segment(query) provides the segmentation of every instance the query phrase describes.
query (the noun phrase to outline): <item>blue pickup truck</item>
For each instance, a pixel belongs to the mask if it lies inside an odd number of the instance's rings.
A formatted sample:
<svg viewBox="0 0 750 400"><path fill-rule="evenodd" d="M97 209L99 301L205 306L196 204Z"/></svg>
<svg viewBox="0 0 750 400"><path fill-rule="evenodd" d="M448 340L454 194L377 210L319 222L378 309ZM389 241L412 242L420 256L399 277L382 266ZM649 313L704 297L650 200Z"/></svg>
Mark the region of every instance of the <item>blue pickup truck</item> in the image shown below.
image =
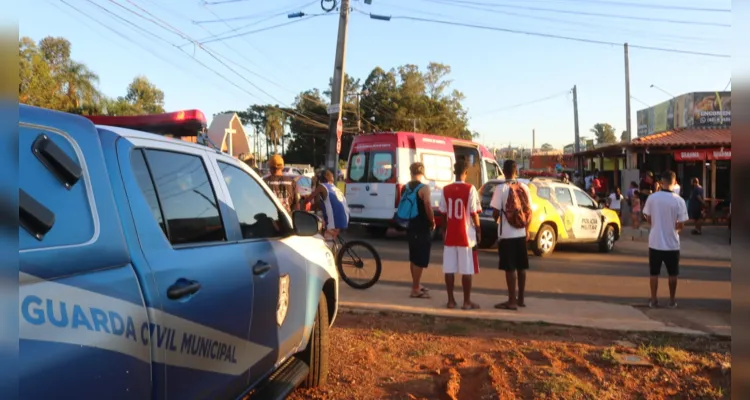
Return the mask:
<svg viewBox="0 0 750 400"><path fill-rule="evenodd" d="M289 216L262 181L247 165L213 148L155 134L119 127L96 125L84 117L21 105L19 126L20 354L20 393L22 399L197 399L284 398L299 385L311 387L325 384L328 368L329 330L337 314L339 280L331 253L317 236L321 224L315 215L298 211Z"/></svg>

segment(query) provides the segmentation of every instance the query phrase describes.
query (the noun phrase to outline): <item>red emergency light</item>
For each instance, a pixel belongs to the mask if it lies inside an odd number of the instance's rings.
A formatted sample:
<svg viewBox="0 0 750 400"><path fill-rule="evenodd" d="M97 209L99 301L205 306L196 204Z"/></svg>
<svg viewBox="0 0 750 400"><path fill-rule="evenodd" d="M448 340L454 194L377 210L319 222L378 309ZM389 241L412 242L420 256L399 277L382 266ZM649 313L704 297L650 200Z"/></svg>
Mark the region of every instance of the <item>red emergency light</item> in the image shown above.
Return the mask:
<svg viewBox="0 0 750 400"><path fill-rule="evenodd" d="M174 137L184 137L197 136L207 128L207 121L204 114L198 110L185 110L175 112L159 114L132 116L85 116L95 124L127 128L152 133L164 135L170 135Z"/></svg>

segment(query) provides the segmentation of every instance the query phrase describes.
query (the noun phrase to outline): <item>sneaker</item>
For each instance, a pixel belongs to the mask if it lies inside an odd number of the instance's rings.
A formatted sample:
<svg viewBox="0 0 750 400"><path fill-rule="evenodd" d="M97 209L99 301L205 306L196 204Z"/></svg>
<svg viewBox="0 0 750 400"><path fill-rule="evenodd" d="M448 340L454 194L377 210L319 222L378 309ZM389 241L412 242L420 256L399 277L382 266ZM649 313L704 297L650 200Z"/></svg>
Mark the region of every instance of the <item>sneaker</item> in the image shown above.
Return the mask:
<svg viewBox="0 0 750 400"><path fill-rule="evenodd" d="M673 309L677 308L677 302L675 301L670 301L669 308Z"/></svg>
<svg viewBox="0 0 750 400"><path fill-rule="evenodd" d="M649 300L648 306L650 307L648 308L657 308L658 306L658 301L653 300Z"/></svg>

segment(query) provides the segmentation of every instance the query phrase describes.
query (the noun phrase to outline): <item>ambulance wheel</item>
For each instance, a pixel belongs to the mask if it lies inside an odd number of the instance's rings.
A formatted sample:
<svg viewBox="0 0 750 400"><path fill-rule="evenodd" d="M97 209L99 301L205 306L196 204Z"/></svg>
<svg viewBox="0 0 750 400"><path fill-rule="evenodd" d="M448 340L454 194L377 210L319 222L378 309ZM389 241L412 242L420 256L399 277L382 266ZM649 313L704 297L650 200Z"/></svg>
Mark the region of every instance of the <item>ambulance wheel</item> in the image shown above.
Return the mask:
<svg viewBox="0 0 750 400"><path fill-rule="evenodd" d="M536 256L543 257L550 255L554 251L556 244L556 234L553 228L547 224L543 224L540 228L533 242L532 250Z"/></svg>
<svg viewBox="0 0 750 400"><path fill-rule="evenodd" d="M315 320L307 347L300 355L300 359L309 365L309 374L302 383L301 387L308 388L315 388L326 384L329 367L329 323L327 301L325 295L321 293Z"/></svg>
<svg viewBox="0 0 750 400"><path fill-rule="evenodd" d="M371 226L366 228L367 233L372 237L375 238L381 238L385 237L388 230L388 227L375 226Z"/></svg>

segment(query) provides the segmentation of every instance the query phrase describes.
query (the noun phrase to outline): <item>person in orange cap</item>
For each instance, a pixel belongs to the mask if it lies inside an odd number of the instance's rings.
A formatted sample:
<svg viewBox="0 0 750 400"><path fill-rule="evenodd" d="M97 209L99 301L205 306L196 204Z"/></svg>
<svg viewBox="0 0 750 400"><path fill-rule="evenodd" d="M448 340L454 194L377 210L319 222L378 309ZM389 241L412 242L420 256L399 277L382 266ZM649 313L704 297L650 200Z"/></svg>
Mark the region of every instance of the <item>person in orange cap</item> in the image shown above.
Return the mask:
<svg viewBox="0 0 750 400"><path fill-rule="evenodd" d="M284 161L281 155L275 154L269 158L267 164L270 175L264 178L265 182L280 201L286 210L290 213L299 209L300 196L297 190L297 186L294 177L283 175Z"/></svg>

